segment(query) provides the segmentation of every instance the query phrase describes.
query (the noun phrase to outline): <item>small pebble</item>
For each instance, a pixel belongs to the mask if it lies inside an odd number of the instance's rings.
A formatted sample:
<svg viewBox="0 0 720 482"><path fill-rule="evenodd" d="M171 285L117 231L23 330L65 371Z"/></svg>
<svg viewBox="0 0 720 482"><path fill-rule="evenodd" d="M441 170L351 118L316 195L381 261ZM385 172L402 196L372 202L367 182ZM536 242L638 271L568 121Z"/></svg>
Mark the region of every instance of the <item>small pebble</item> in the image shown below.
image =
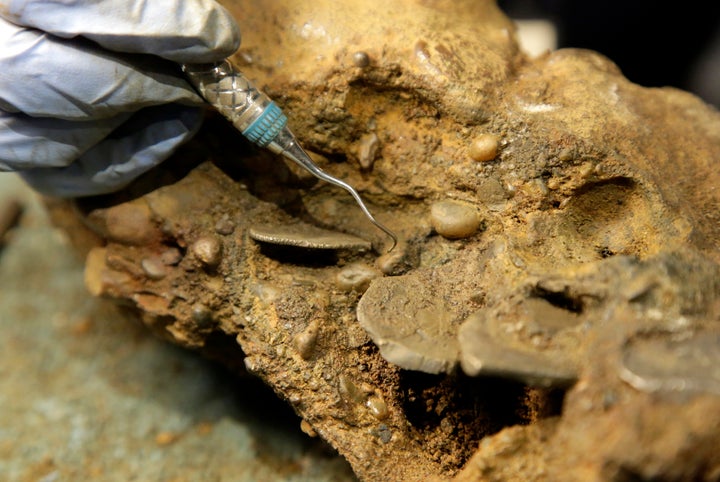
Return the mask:
<svg viewBox="0 0 720 482"><path fill-rule="evenodd" d="M205 265L209 267L216 267L220 262L222 258L222 245L218 239L212 236L202 236L192 244L192 251L197 258Z"/></svg>
<svg viewBox="0 0 720 482"><path fill-rule="evenodd" d="M437 201L431 206L430 213L430 222L437 233L446 238L451 239L460 239L469 237L476 233L480 226L481 220L479 213L474 206L462 202L451 200Z"/></svg>
<svg viewBox="0 0 720 482"><path fill-rule="evenodd" d="M494 160L497 155L499 144L499 140L497 136L490 134L482 134L473 140L469 149L469 155L471 159L481 162Z"/></svg>
<svg viewBox="0 0 720 482"><path fill-rule="evenodd" d="M229 235L233 233L235 229L235 223L231 220L227 214L225 214L216 222L215 226L215 230L218 234L223 235Z"/></svg>
<svg viewBox="0 0 720 482"><path fill-rule="evenodd" d="M368 54L363 51L357 51L352 55L353 62L356 67L363 68L368 67L370 63L370 59Z"/></svg>
<svg viewBox="0 0 720 482"><path fill-rule="evenodd" d="M559 189L561 186L561 181L559 178L555 177L550 177L552 178L548 179L546 184L548 189L552 191Z"/></svg>
<svg viewBox="0 0 720 482"><path fill-rule="evenodd" d="M93 247L88 253L86 257L84 275L84 283L87 290L94 296L98 297L106 292L107 284L107 277L105 273L107 267L106 263L107 249L99 247Z"/></svg>
<svg viewBox="0 0 720 482"><path fill-rule="evenodd" d="M392 432L390 428L386 425L384 424L380 424L378 428L377 433L379 438L382 443L386 444L390 442L392 438Z"/></svg>
<svg viewBox="0 0 720 482"><path fill-rule="evenodd" d="M138 266L134 260L132 260L128 257L117 254L108 253L106 260L107 266L116 271L124 272L134 277L141 277L144 273L141 267Z"/></svg>
<svg viewBox="0 0 720 482"><path fill-rule="evenodd" d="M182 254L179 249L172 247L162 252L160 256L160 260L166 265L171 266L177 265L182 259Z"/></svg>
<svg viewBox="0 0 720 482"><path fill-rule="evenodd" d="M592 177L594 170L594 165L590 162L585 162L579 167L578 171L580 176L584 179L586 179Z"/></svg>
<svg viewBox="0 0 720 482"><path fill-rule="evenodd" d="M262 364L260 358L256 356L255 357L251 356L246 356L243 360L244 365L247 372L251 374L256 375L260 374L262 370Z"/></svg>
<svg viewBox="0 0 720 482"><path fill-rule="evenodd" d="M371 169L376 158L379 146L379 139L376 133L372 132L363 136L362 136L359 142L358 159L362 169L368 170Z"/></svg>
<svg viewBox="0 0 720 482"><path fill-rule="evenodd" d="M478 181L476 193L477 195L477 200L486 205L497 205L504 202L509 196L502 184L497 178L487 178Z"/></svg>
<svg viewBox="0 0 720 482"><path fill-rule="evenodd" d="M138 202L131 202L113 206L106 211L105 218L108 237L113 240L121 243L135 245L145 244L152 240L159 233L152 221L150 208L146 204L142 204Z"/></svg>
<svg viewBox="0 0 720 482"><path fill-rule="evenodd" d="M153 280L158 280L163 279L166 275L166 266L160 258L154 256L152 257L144 258L141 262L141 266L143 270L147 277Z"/></svg>
<svg viewBox="0 0 720 482"><path fill-rule="evenodd" d="M379 397L370 397L366 402L366 406L372 415L379 420L383 420L387 418L389 413L388 410L387 405L383 399Z"/></svg>
<svg viewBox="0 0 720 482"><path fill-rule="evenodd" d="M205 305L201 303L196 303L192 306L191 315L194 322L200 327L204 327L210 324L213 319L212 315L212 311Z"/></svg>
<svg viewBox="0 0 720 482"><path fill-rule="evenodd" d="M335 279L337 287L344 291L351 291L364 292L369 286L372 280L383 275L379 270L363 263L353 263L346 266L336 275Z"/></svg>
<svg viewBox="0 0 720 482"><path fill-rule="evenodd" d="M350 377L343 375L339 376L339 391L343 399L356 403L361 404L365 399L365 395L357 386Z"/></svg>
<svg viewBox="0 0 720 482"><path fill-rule="evenodd" d="M315 321L310 323L308 327L302 332L296 335L293 339L293 344L298 352L298 353L303 360L307 360L311 358L314 352L317 341L319 329L319 324Z"/></svg>
<svg viewBox="0 0 720 482"><path fill-rule="evenodd" d="M449 417L445 417L441 420L440 424L440 428L442 432L449 436L450 435L454 432L455 428L452 422Z"/></svg>
<svg viewBox="0 0 720 482"><path fill-rule="evenodd" d="M393 250L380 256L376 260L376 266L384 275L395 275L399 274L403 271L405 258L407 253L407 244L401 241Z"/></svg>
<svg viewBox="0 0 720 482"><path fill-rule="evenodd" d="M303 419L300 424L300 428L302 432L303 432L310 437L313 438L317 437L318 435L317 433L313 428L307 421Z"/></svg>

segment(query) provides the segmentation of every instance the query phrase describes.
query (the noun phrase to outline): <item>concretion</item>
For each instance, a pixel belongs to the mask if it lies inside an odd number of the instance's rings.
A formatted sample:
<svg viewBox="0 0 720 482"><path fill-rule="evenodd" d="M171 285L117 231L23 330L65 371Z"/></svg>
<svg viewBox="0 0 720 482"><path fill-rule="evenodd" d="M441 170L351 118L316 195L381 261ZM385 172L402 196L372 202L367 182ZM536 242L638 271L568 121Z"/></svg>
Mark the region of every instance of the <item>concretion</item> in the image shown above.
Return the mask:
<svg viewBox="0 0 720 482"><path fill-rule="evenodd" d="M117 196L79 201L81 219L56 204L56 217L82 246L98 245L89 252L86 277L92 292L133 306L148 327L166 338L237 366L239 362L217 350L217 339L236 341L245 353L244 365L290 403L304 422L305 431L322 437L346 457L361 480L532 480L711 479L720 473L720 403L717 374L706 361L716 359L720 312L720 114L692 95L673 89L647 89L628 82L609 59L585 50L562 50L528 60L517 47L512 24L490 0L347 0L341 9L331 0L297 1L225 0L245 28L244 44L234 61L287 112L292 129L322 168L356 186L380 221L402 236L396 251L383 255L386 242L343 193L322 184L312 184L276 157L249 148L222 120L211 116L199 136L177 156ZM445 238L430 207L449 200L469 209L483 223ZM319 238L297 232L296 226L311 226ZM79 223L93 228L82 240ZM488 135L497 144L478 146Z"/></svg>

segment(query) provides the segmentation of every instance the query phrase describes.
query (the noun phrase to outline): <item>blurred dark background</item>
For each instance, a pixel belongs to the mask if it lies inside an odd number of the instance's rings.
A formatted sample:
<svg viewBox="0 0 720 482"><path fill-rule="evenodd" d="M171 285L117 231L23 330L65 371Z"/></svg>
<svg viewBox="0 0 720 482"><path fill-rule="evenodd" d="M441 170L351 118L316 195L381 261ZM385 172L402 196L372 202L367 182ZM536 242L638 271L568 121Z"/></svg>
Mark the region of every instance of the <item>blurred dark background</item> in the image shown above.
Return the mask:
<svg viewBox="0 0 720 482"><path fill-rule="evenodd" d="M599 1L565 0L498 0L498 4L513 19L546 19L554 23L558 36L558 48L569 47L588 48L604 54L616 63L628 79L643 86L673 86L692 92L720 108L720 1L714 0L706 1L692 0L681 2L660 2L656 0L603 0Z"/></svg>

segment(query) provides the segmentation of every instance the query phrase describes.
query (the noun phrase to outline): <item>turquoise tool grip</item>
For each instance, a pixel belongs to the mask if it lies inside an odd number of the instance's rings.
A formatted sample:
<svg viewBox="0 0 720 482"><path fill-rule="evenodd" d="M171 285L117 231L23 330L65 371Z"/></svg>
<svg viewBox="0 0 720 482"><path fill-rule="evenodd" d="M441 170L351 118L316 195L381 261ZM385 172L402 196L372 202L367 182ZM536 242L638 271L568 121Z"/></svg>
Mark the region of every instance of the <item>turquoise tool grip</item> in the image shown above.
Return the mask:
<svg viewBox="0 0 720 482"><path fill-rule="evenodd" d="M287 118L279 107L275 102L271 102L266 107L259 117L253 121L251 125L246 128L242 133L247 139L261 147L265 147L272 142L287 124Z"/></svg>

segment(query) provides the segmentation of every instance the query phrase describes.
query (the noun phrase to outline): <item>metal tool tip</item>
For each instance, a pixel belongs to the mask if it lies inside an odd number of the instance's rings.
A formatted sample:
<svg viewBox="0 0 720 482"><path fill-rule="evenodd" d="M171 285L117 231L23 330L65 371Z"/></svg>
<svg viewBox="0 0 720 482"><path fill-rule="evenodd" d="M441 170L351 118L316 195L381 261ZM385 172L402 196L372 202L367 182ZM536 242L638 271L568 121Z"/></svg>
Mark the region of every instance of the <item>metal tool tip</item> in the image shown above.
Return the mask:
<svg viewBox="0 0 720 482"><path fill-rule="evenodd" d="M369 210L356 190L347 183L327 173L318 167L304 150L300 147L295 138L286 127L269 147L274 151L293 161L318 178L336 186L340 187L350 193L365 215L374 225L386 234L392 239L392 244L390 248L387 252L391 252L398 244L398 238L392 231L376 219Z"/></svg>
<svg viewBox="0 0 720 482"><path fill-rule="evenodd" d="M392 239L392 243L390 247L385 253L389 253L393 251L398 244L398 239L396 235L391 231L383 225L375 221L375 225L382 230Z"/></svg>

